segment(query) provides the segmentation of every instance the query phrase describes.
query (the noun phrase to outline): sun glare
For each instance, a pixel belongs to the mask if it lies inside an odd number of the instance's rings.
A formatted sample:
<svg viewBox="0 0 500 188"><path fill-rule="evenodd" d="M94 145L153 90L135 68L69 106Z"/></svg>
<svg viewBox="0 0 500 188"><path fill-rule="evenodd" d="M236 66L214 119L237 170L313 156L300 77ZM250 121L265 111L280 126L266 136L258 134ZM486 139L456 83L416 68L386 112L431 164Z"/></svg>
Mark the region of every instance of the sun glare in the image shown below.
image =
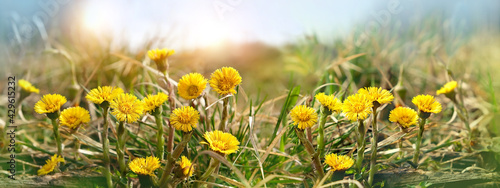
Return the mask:
<svg viewBox="0 0 500 188"><path fill-rule="evenodd" d="M223 24L216 22L209 22L211 23L206 23L196 26L191 30L190 34L197 46L203 46L207 47L214 46L218 46L229 40L230 38L231 33L229 27Z"/></svg>

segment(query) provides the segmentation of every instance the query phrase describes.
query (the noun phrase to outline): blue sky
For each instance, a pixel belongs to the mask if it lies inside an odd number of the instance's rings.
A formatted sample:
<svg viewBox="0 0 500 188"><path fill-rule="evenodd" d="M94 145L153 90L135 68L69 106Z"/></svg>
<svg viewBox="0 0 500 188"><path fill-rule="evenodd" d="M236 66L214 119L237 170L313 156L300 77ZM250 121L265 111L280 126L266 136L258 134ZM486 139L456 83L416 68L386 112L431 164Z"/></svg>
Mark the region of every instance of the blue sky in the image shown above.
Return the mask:
<svg viewBox="0 0 500 188"><path fill-rule="evenodd" d="M354 26L365 26L372 23L381 24L377 21L380 15L386 13L395 5L400 12L396 13L390 13L391 24L399 21L409 25L414 24L415 18L424 17L430 13L438 13L456 25L456 30L465 30L475 27L478 23L485 22L500 25L500 1L490 0L475 1L457 0L434 1L430 0L411 0L407 1L399 0L377 1L362 0L352 1L341 1L337 0L327 1L293 1L277 0L273 1L257 0L194 0L190 1L156 0L143 1L133 0L91 0L85 1L63 0L49 0L45 1L28 0L24 1L0 1L0 31L4 31L2 37L13 36L14 27L22 32L23 24L32 22L32 17L38 13L44 14L56 5L57 9L50 18L64 17L70 14L77 19L61 24L81 24L82 28L99 35L113 35L117 41L126 42L129 46L133 47L142 42L148 37L157 36L168 39L168 44L158 44L158 48L167 45L177 49L190 49L200 47L215 46L227 42L246 42L259 41L273 45L278 45L294 41L308 34L317 34L321 40L330 41L336 37L342 37L352 32Z"/></svg>

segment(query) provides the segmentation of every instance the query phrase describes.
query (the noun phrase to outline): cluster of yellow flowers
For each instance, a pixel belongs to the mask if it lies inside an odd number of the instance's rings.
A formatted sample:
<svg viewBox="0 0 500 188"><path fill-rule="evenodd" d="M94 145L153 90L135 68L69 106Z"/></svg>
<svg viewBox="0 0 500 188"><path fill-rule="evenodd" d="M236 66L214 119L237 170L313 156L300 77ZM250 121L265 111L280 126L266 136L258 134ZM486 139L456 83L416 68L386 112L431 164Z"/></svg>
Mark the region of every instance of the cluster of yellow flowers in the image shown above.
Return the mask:
<svg viewBox="0 0 500 188"><path fill-rule="evenodd" d="M111 114L115 116L118 121L129 123L137 122L141 118L143 114L148 113L152 114L156 113L169 98L167 94L160 92L154 95L148 94L144 99L140 100L134 95L129 93L124 93L124 90L118 87L108 86L99 86L89 91L85 98L105 109L109 108ZM236 94L236 88L241 82L241 78L236 70L230 67L224 67L215 71L209 81L198 73L190 73L183 76L179 81L177 89L179 96L187 100L191 100L199 98L203 93L209 83L212 89L222 96L230 94ZM77 129L80 125L90 122L90 116L87 110L79 106L67 108L60 113L61 107L68 101L64 96L57 94L48 94L43 96L41 100L37 102L34 109L38 113L45 114L52 119L59 119L59 123L72 129ZM201 144L207 144L211 150L223 154L230 154L236 152L240 143L233 135L219 131L211 131L204 134L205 141ZM170 116L170 123L172 127L183 132L190 132L197 127L200 116L199 112L194 108L190 106L184 106L173 110ZM155 157L150 157L146 158L137 158L130 163L129 168L134 172L138 174L149 175L153 176L156 169L160 167L159 159ZM174 50L160 49L148 51L149 57L156 62L158 67L167 68L160 63L174 53ZM57 162L65 160L60 157L47 162L47 165L43 167L39 173L41 175L49 173L57 166ZM192 175L193 169L190 170L191 162L184 155L178 164L184 169L185 175ZM26 81L22 80L21 85L27 91L38 93L40 91Z"/></svg>
<svg viewBox="0 0 500 188"><path fill-rule="evenodd" d="M349 96L342 102L333 95L327 95L323 93L318 93L315 97L321 105L331 112L342 113L349 121L362 121L368 118L373 111L377 110L377 108L394 100L394 96L387 90L375 87L360 88L357 93ZM304 129L313 127L317 123L318 115L314 108L303 105L296 105L290 112L290 116L293 122L292 124L297 126L298 129ZM419 114L414 110L408 107L397 107L390 112L389 120L396 123L404 129L416 124L419 118ZM419 95L413 98L412 102L420 111L420 116L425 116L422 118L428 118L431 113L439 113L442 107L440 103L436 101L434 97L430 95ZM326 156L325 160L332 170L344 170L349 168L354 164L353 160L346 156L338 156L334 153ZM456 86L456 82L450 82L437 92L439 94L451 93Z"/></svg>

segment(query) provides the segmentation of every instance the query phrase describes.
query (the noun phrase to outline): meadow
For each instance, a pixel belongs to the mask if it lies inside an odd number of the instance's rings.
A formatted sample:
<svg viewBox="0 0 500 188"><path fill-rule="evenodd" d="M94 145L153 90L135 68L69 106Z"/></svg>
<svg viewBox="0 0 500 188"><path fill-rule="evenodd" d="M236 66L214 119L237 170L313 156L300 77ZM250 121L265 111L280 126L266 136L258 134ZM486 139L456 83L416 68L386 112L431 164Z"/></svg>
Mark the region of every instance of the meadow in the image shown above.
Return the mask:
<svg viewBox="0 0 500 188"><path fill-rule="evenodd" d="M480 30L460 34L447 32L445 21L429 19L421 22L422 27L387 27L360 40L357 32L331 43L320 42L316 36L307 36L279 47L256 43L240 45L228 44L219 47L180 52L160 45L165 39L153 38L143 43L138 50L112 45L113 38L87 37L83 39L76 33L65 35L52 35L45 40L32 45L39 51L27 47L12 48L8 60L11 64L4 69L7 76L15 76L15 95L11 97L9 80L2 80L1 114L2 120L1 160L2 186L121 187L405 187L499 187L500 134L497 98L500 61L500 36L498 32ZM15 146L9 148L10 138L11 125L17 126L15 133ZM15 180L11 180L10 161L15 158ZM10 117L8 109L15 109L15 116ZM10 97L16 100L10 107Z"/></svg>

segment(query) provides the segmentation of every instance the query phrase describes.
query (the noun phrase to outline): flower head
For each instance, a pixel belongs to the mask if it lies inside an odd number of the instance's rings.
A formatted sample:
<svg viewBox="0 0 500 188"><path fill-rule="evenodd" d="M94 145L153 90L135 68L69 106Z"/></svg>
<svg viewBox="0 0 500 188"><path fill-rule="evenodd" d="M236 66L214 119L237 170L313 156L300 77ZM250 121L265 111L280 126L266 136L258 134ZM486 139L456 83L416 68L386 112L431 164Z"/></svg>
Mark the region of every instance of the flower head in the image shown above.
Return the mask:
<svg viewBox="0 0 500 188"><path fill-rule="evenodd" d="M305 129L309 127L312 127L317 121L317 114L313 108L305 106L306 105L300 105L295 107L290 111L290 115L292 119L294 125L298 125L299 130L300 129Z"/></svg>
<svg viewBox="0 0 500 188"><path fill-rule="evenodd" d="M65 162L65 161L62 157L55 154L55 155L51 157L52 158L46 160L46 164L42 166L42 168L37 171L38 175L45 175L53 171L60 161L61 162Z"/></svg>
<svg viewBox="0 0 500 188"><path fill-rule="evenodd" d="M363 120L367 118L371 112L371 108L373 105L372 101L369 100L367 96L360 93L349 96L344 102L342 108L343 112L348 119L352 121Z"/></svg>
<svg viewBox="0 0 500 188"><path fill-rule="evenodd" d="M319 93L315 95L315 97L321 104L323 106L327 107L330 111L339 113L342 108L342 102L337 98L333 95L326 95L323 93Z"/></svg>
<svg viewBox="0 0 500 188"><path fill-rule="evenodd" d="M442 108L441 104L440 103L436 101L434 97L430 95L418 95L412 99L412 102L418 107L419 111L427 113L437 113L441 112Z"/></svg>
<svg viewBox="0 0 500 188"><path fill-rule="evenodd" d="M42 114L54 113L59 111L63 104L67 102L67 99L63 96L59 94L45 94L41 99L41 100L36 103L34 108L37 113Z"/></svg>
<svg viewBox="0 0 500 188"><path fill-rule="evenodd" d="M92 89L86 96L86 99L96 104L102 104L103 102L107 102L108 104L115 98L119 95L125 92L120 88L118 87L108 86L100 87L100 86L97 88Z"/></svg>
<svg viewBox="0 0 500 188"><path fill-rule="evenodd" d="M240 142L232 134L223 132L218 130L217 130L210 132L205 132L204 137L207 142L199 142L202 144L208 144L211 150L215 151L216 152L224 154L229 154L234 153L238 150Z"/></svg>
<svg viewBox="0 0 500 188"><path fill-rule="evenodd" d="M122 122L126 122L131 123L136 121L140 118L143 113L143 103L134 96L135 95L122 93L122 94L118 95L115 99L111 101L110 107L114 110L110 113L114 115L115 115L118 120Z"/></svg>
<svg viewBox="0 0 500 188"><path fill-rule="evenodd" d="M213 73L212 74L209 82L211 87L220 95L235 94L236 94L236 92L235 87L241 83L242 79L239 74L238 71L233 68L229 67L224 67L220 69L218 69Z"/></svg>
<svg viewBox="0 0 500 188"><path fill-rule="evenodd" d="M77 128L82 124L86 123L90 121L90 117L89 112L85 109L79 106L75 107L71 107L66 109L61 112L60 119L60 123L63 125L68 127L72 129L76 129Z"/></svg>
<svg viewBox="0 0 500 188"><path fill-rule="evenodd" d="M164 73L166 72L168 68L168 64L167 60L169 56L173 55L175 52L176 51L172 49L168 49L164 48L165 49L156 49L148 51L147 53L150 59L154 61L156 63L157 67L158 70Z"/></svg>
<svg viewBox="0 0 500 188"><path fill-rule="evenodd" d="M197 73L189 73L189 74L182 76L183 77L179 80L178 87L178 94L183 98L187 100L194 99L201 95L201 94L206 87L207 83L207 81L201 74Z"/></svg>
<svg viewBox="0 0 500 188"><path fill-rule="evenodd" d="M148 94L146 98L143 99L144 109L145 112L151 113L153 112L162 105L168 100L168 95L161 92L159 92L155 95Z"/></svg>
<svg viewBox="0 0 500 188"><path fill-rule="evenodd" d="M454 92L454 90L457 86L457 82L455 81L451 81L447 83L435 93L438 95L441 94L447 94L453 92Z"/></svg>
<svg viewBox="0 0 500 188"><path fill-rule="evenodd" d="M362 88L358 90L358 93L365 95L366 95L369 100L373 102L375 106L381 105L383 104L390 103L394 98L392 94L388 91L384 89L375 87L368 87L366 88Z"/></svg>
<svg viewBox="0 0 500 188"><path fill-rule="evenodd" d="M29 93L36 93L38 94L40 90L35 87L29 82L23 79L22 79L18 81L19 86L25 91Z"/></svg>
<svg viewBox="0 0 500 188"><path fill-rule="evenodd" d="M177 162L182 170L183 175L188 177L193 175L194 170L194 166L188 158L184 156L182 156L180 161Z"/></svg>
<svg viewBox="0 0 500 188"><path fill-rule="evenodd" d="M156 157L150 156L146 158L136 158L132 161L129 164L129 166L130 170L139 175L144 175L155 176L154 171L161 166L160 163L159 159Z"/></svg>
<svg viewBox="0 0 500 188"><path fill-rule="evenodd" d="M173 125L175 129L180 130L184 132L188 132L197 127L197 124L200 117L199 112L192 107L190 106L186 106L179 108L175 109L171 115L170 120L171 124Z"/></svg>
<svg viewBox="0 0 500 188"><path fill-rule="evenodd" d="M354 163L354 160L349 157L344 155L330 154L325 156L325 163L327 164L331 167L331 171L341 171L349 169Z"/></svg>
<svg viewBox="0 0 500 188"><path fill-rule="evenodd" d="M397 123L402 127L405 128L411 127L409 126L414 125L416 124L418 119L418 115L416 111L408 107L397 107L391 111L389 117L389 121Z"/></svg>

